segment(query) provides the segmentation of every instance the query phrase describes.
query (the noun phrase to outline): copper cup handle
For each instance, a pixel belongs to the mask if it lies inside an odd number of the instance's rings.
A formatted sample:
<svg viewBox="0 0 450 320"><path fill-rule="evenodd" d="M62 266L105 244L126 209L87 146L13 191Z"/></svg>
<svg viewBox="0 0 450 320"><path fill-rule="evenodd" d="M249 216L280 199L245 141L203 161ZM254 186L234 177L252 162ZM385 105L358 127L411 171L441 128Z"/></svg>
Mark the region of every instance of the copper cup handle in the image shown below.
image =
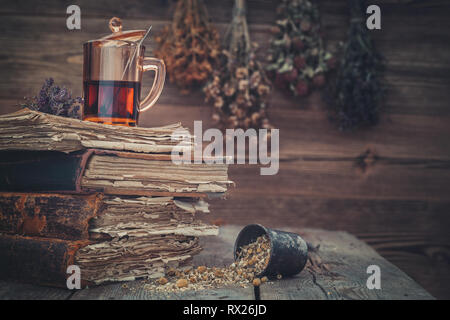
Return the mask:
<svg viewBox="0 0 450 320"><path fill-rule="evenodd" d="M153 82L152 88L148 94L141 102L139 107L139 111L143 112L147 110L153 106L161 95L164 85L166 73L165 65L163 60L155 58L149 57L144 57L143 64L143 72L151 70L155 72L155 76Z"/></svg>

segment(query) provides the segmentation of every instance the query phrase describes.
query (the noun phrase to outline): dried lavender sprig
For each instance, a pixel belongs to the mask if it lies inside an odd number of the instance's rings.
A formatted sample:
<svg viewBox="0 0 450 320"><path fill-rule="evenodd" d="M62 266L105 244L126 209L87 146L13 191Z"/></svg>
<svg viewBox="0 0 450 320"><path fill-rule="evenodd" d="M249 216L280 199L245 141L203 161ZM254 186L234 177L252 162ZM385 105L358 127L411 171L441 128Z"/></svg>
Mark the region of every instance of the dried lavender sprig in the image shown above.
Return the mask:
<svg viewBox="0 0 450 320"><path fill-rule="evenodd" d="M31 98L25 98L26 102L22 104L22 106L30 109L54 115L79 119L81 118L80 111L84 100L80 97L72 98L71 93L67 88L63 87L62 88L56 85L53 78L47 78L45 81L38 95Z"/></svg>

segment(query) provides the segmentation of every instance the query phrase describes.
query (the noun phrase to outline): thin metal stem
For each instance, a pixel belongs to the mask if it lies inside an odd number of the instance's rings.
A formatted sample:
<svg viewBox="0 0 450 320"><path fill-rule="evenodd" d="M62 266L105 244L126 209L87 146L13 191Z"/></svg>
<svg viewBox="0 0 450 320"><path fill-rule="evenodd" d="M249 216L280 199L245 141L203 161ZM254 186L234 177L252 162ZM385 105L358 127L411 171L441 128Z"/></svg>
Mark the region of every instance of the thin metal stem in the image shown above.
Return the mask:
<svg viewBox="0 0 450 320"><path fill-rule="evenodd" d="M128 60L123 72L122 79L123 80L125 74L130 65L134 60L134 59L137 54L138 50L141 46L144 41L150 32L152 28L152 26L150 26L144 36L139 42L136 46L134 51L132 55Z"/></svg>

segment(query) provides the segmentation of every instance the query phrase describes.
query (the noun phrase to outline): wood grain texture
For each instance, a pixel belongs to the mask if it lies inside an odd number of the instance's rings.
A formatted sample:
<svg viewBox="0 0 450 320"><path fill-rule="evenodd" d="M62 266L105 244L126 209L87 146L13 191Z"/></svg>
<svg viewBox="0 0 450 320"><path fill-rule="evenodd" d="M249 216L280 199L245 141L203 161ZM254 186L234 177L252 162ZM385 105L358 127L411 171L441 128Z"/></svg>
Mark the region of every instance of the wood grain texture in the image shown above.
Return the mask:
<svg viewBox="0 0 450 320"><path fill-rule="evenodd" d="M60 289L49 287L38 286L30 284L19 283L8 281L0 280L0 300L68 300L72 292L66 289Z"/></svg>
<svg viewBox="0 0 450 320"><path fill-rule="evenodd" d="M318 299L430 299L434 298L399 269L384 259L366 244L345 232L332 232L323 230L295 228L282 228L288 231L297 232L317 250L310 251L308 263L303 271L295 277L267 283L260 287L261 299L279 299L283 300ZM105 285L87 288L73 292L69 299L86 300L96 299L105 300L140 300L193 299L197 300L210 299L237 299L251 300L255 298L253 288L229 287L211 290L189 291L174 293L165 293L157 292L146 289L146 280ZM201 240L205 250L194 258L194 265L225 266L233 262L233 248L236 237L242 226L228 226L221 228L219 237L206 237ZM366 286L367 275L366 270L368 266L376 263L381 269L382 275L382 290L369 290ZM16 291L15 298L30 297L29 287L23 288L7 282L7 287ZM58 296L59 291L41 290L41 294L47 294L51 297ZM30 292L39 292L39 287L32 287ZM8 294L3 295L0 289L0 298L9 298Z"/></svg>
<svg viewBox="0 0 450 320"><path fill-rule="evenodd" d="M433 299L431 295L423 291L419 285L411 283L412 280L399 269L381 257L371 248L346 232L334 232L331 236L329 232L305 229L298 232L314 247L320 246L316 252L309 252L309 259L304 271L293 279L287 279L274 283L269 290L261 289L261 299L292 299L293 296L305 294L307 299L317 299L316 295L309 298L310 291L306 288L313 287L323 295L321 299L336 300L385 299L389 300L412 299ZM371 265L377 265L381 271L381 290L368 289L366 283L368 276L367 267Z"/></svg>
<svg viewBox="0 0 450 320"><path fill-rule="evenodd" d="M347 230L364 238L370 233L369 243L439 298L450 298L450 277L446 274L450 264L448 230L450 226L449 208L450 112L450 32L450 3L440 0L422 1L380 0L382 15L382 30L372 32L377 46L386 58L385 84L387 91L386 104L379 126L350 133L339 132L329 121L325 105L319 93L303 99L289 97L275 91L272 97L270 116L274 125L280 129L280 155L282 160L279 175L261 178L257 167L230 167L230 179L237 183L227 201L214 202L210 219L220 219L230 223L262 222L267 225L294 225ZM18 110L16 104L26 96L36 95L45 77L51 77L72 89L74 94L80 95L82 86L82 42L108 33L107 22L111 16L121 16L125 29L138 29L152 24L155 35L171 18L170 1L155 0L105 1L78 1L82 11L82 30L69 32L65 26L65 5L59 1L14 1L0 8L0 41L6 45L0 46L0 114ZM201 91L183 97L172 84L167 83L157 106L139 117L141 126L156 126L180 121L192 130L194 120L202 120L204 128L210 127L211 108L204 103ZM258 56L263 57L270 41L269 29L274 21L277 0L247 0L251 39L259 44ZM346 1L319 0L326 40L330 48L346 38L348 22ZM232 0L210 0L207 5L211 17L222 33L231 18ZM421 236L405 243L402 239L404 233ZM147 90L151 76L145 75L143 91ZM146 50L151 53L153 44L149 41Z"/></svg>

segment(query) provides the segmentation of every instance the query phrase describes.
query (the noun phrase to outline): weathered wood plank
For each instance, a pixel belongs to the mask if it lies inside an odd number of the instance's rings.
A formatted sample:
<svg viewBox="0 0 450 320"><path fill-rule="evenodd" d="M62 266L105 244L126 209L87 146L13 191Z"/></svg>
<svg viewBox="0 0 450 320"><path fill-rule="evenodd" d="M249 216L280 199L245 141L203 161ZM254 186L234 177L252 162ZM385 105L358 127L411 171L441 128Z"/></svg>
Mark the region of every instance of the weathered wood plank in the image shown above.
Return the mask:
<svg viewBox="0 0 450 320"><path fill-rule="evenodd" d="M22 16L2 17L1 26L8 27L0 37L9 41L8 51L3 52L5 56L27 57L35 59L39 57L58 58L64 58L63 54L69 57L71 63L81 63L79 56L82 52L82 42L110 33L107 27L107 18L89 18L84 20L83 28L78 31L68 31L65 26L65 18L45 17L40 15L35 17ZM446 78L446 72L450 58L447 54L450 46L448 42L449 35L442 30L450 25L436 25L434 30L430 30L430 27L420 29L411 24L418 19L411 19L410 23L398 23L398 17L392 17L393 23L392 28L388 28L384 31L378 31L374 33L375 42L387 60L387 66L414 66L407 72L411 73L430 70L437 72L438 78ZM334 16L327 20L327 39L331 48L338 42L346 38L346 18ZM270 43L270 24L249 26L253 41L258 43L261 49L256 52L263 58ZM148 24L149 20L145 19L135 19L124 22L127 29L138 29ZM158 34L164 26L171 22L167 20L150 20L153 28L152 35ZM217 27L221 34L227 29L227 23L218 23ZM155 44L153 41L146 41L147 50L151 50ZM45 50L29 51L23 49L33 47L42 48ZM433 55L428 54L431 47L435 50ZM397 32L390 32L393 28Z"/></svg>
<svg viewBox="0 0 450 320"><path fill-rule="evenodd" d="M146 281L137 281L121 284L112 284L83 289L74 293L70 299L73 300L212 300L216 299L225 300L253 300L253 288L237 288L233 287L227 288L221 288L213 290L200 290L195 292L191 291L187 291L174 293L164 293L152 291L145 288Z"/></svg>
<svg viewBox="0 0 450 320"><path fill-rule="evenodd" d="M306 109L301 108L289 109L275 103L269 111L272 122L276 128L280 128L280 158L284 160L293 160L308 156L313 157L335 158L343 158L337 161L352 161L365 152L369 148L374 150L379 158L384 158L387 162L391 158L397 158L399 162L415 159L419 162L426 159L432 159L438 161L450 158L450 141L445 138L450 132L448 124L450 120L447 116L435 117L431 116L401 115L388 115L383 117L379 125L371 130L361 131L356 134L352 132L340 132L328 121L324 106L316 94L307 99L311 107ZM171 117L175 117L192 130L194 120L203 120L203 128L206 129L212 126L210 119L212 111L208 106L177 106L162 104L142 115L140 120L142 126L152 126L170 121ZM414 142L410 141L414 136Z"/></svg>
<svg viewBox="0 0 450 320"><path fill-rule="evenodd" d="M244 169L231 174L242 194L213 208L214 214L226 220L262 219L273 223L284 222L295 223L296 211L300 222L303 216L307 216L305 225L316 226L317 220L326 227L336 223L354 232L410 231L422 231L429 235L440 233L450 225L445 217L448 206L446 192L448 187L446 170L450 147L448 140L450 92L448 88L450 69L449 1L424 1L407 4L394 0L379 1L383 12L382 30L373 33L377 46L387 59L385 83L388 88L387 105L380 125L370 130L353 133L340 133L328 122L324 104L315 95L304 100L286 97L276 91L273 96L271 112L272 122L281 129L281 159L294 162L300 169L288 168L285 174L268 182L273 188L261 198L258 192L262 187L261 180L253 177L250 182L245 182L248 176L258 174L253 169L240 177ZM2 72L0 83L0 113L7 113L17 109L14 105L24 97L36 94L45 78L50 76L73 90L74 94L81 95L81 43L107 33L107 20L115 14L124 19L125 28L141 28L149 23L153 24L155 35L171 18L166 1L82 1L78 3L82 9L82 31L68 31L65 26L65 2L36 0L11 2L0 8L1 42L9 45L0 47L0 65ZM167 83L158 105L140 118L143 126L173 123L173 118L192 128L193 120L203 120L205 126L210 124L211 108L203 103L203 96L199 91L183 97L173 85ZM338 198L346 192L333 193L330 198L325 191L337 186L327 186L330 175L335 183L341 174L327 174L325 169L316 174L316 169L304 168L301 163L304 157L321 157L323 167L329 161L343 161L348 169L352 161L369 148L373 148L381 158L390 161L390 170L377 170L379 162L369 171L367 179L346 169L344 181L355 178L350 184L354 189L360 183L371 188L358 191L359 198ZM259 56L263 56L270 39L268 31L275 18L276 0L248 0L248 18L252 39L261 45ZM346 1L320 0L323 25L328 43L332 46L345 38L348 22ZM433 277L432 268L441 266L425 257L410 253L407 246L395 250L394 257L417 279L425 279L427 286L443 286L440 275ZM222 32L231 18L232 0L212 0L207 2L211 17ZM403 189L393 193L401 198L385 197L394 177L382 178L396 168L394 163L407 168L394 175L397 180L393 184ZM285 195L272 193L285 183L295 187L312 189ZM287 182L293 172L293 179L308 178L303 182ZM415 174L414 170L424 170L423 174ZM374 199L380 190L383 197ZM408 190L413 190L409 197L404 196ZM255 210L247 201L252 201L253 206L262 210ZM317 213L315 221L312 211ZM419 199L412 198L419 193Z"/></svg>
<svg viewBox="0 0 450 320"><path fill-rule="evenodd" d="M170 17L170 10L173 0L157 0L144 2L137 0L127 1L127 4L117 0L113 1L102 0L94 2L82 1L78 2L85 12L86 17L96 17L111 13L125 17L136 18L150 16L154 18L158 17L162 17L166 18ZM68 5L59 1L49 1L39 0L28 3L24 1L18 1L10 3L0 9L0 14L18 14L30 15L44 12L48 15L60 15ZM421 13L425 10L438 8L442 10L449 7L448 3L444 0L430 0L417 2L408 0L380 0L376 3L389 12L394 13L398 12ZM250 23L263 23L267 22L266 18L269 17L275 18L276 14L277 1L269 0L247 0L248 19ZM233 0L209 0L207 6L211 17L220 21L228 21L231 17L231 9L233 5ZM347 5L345 1L325 0L318 0L319 4L324 12L333 12L343 14L347 12ZM228 12L223 8L229 8Z"/></svg>
<svg viewBox="0 0 450 320"><path fill-rule="evenodd" d="M262 299L327 299L331 298L348 299L428 299L433 298L404 273L381 257L371 248L347 233L308 229L291 228L289 230L300 234L315 247L319 246L317 251L311 252L309 262L306 269L294 278L271 282L260 287ZM148 290L145 286L146 281L134 281L136 282L116 283L75 291L69 298L74 299L220 299L254 299L253 288L221 288L214 290L206 290L164 294ZM202 239L205 250L194 259L194 265L223 266L228 264L233 260L232 250L235 238L243 226L227 226L222 228L219 237L210 237ZM378 264L382 271L382 290L368 290L364 284L367 278L366 269L369 264ZM7 298L34 298L41 287L25 286L14 295L7 292L22 287L7 283L8 290L0 292L0 297ZM70 294L70 291L54 291L44 287L38 297L52 298L64 292Z"/></svg>
<svg viewBox="0 0 450 320"><path fill-rule="evenodd" d="M267 226L276 228L285 225L300 227L306 226L314 228L346 230L354 234L374 247L384 258L393 263L423 286L433 295L440 298L447 297L449 293L450 276L448 270L450 263L450 238L448 231L450 224L448 213L449 203L444 201L399 200L373 199L345 199L341 198L331 199L325 195L318 197L276 195L254 196L250 190L240 192L239 185L236 190L232 190L227 201L222 202L214 201L211 206L212 215L208 216L209 221L220 224L228 224L233 223L245 225L251 223L260 223ZM258 188L264 184L259 182Z"/></svg>
<svg viewBox="0 0 450 320"><path fill-rule="evenodd" d="M318 197L276 195L271 194L261 197L247 191L238 188L229 193L227 201L212 201L211 206L212 214L204 217L213 221L219 220L226 224L238 224L243 225L256 222L269 226L278 227L285 225L299 226L307 226L313 228L346 230L353 234L362 235L376 234L380 235L393 234L399 235L404 233L418 235L423 239L436 239L448 237L448 212L449 202L436 202L415 200L381 199L354 199Z"/></svg>
<svg viewBox="0 0 450 320"><path fill-rule="evenodd" d="M431 163L429 171L423 162L399 164L376 163L370 168L362 169L354 160L338 159L327 159L317 160L297 160L281 162L278 174L273 176L261 176L257 165L236 165L230 168L230 178L239 177L236 183L236 190L240 193L249 193L263 197L267 195L319 197L353 199L390 199L433 200L445 199L449 189L450 174L445 162L443 167L439 168L440 162ZM326 183L317 183L322 181Z"/></svg>
<svg viewBox="0 0 450 320"><path fill-rule="evenodd" d="M301 235L315 247L321 244L317 252L311 252L306 269L301 273L309 273L312 279L311 286L316 286L321 290L323 299L432 299L433 297L426 292L410 278L399 269L378 255L372 248L345 232L333 232L302 230ZM305 288L303 278L298 276L295 278L274 283L269 289L261 288L261 299L288 299L307 290L309 286ZM376 265L380 267L381 273L381 290L369 290L365 284L368 276L366 272L368 265Z"/></svg>
<svg viewBox="0 0 450 320"><path fill-rule="evenodd" d="M328 122L326 113L322 110L296 110L276 109L275 105L270 112L274 125L280 129L280 159L285 160L294 160L298 161L306 157L317 157L322 158L323 164L327 161L344 161L350 164L369 149L374 150L380 159L380 163L389 162L393 165L400 165L409 163L417 168L428 166L429 172L435 167L444 164L438 161L442 160L447 161L450 157L450 142L446 137L450 132L448 124L449 118L445 117L392 115L384 117L378 127L371 130L361 131L357 134L338 131L333 125ZM206 129L212 126L210 119L212 110L207 106L175 106L162 103L156 107L143 114L140 119L140 125L146 127L158 126L171 123L176 119L193 132L194 121L199 120L203 121L203 128ZM12 111L20 108L9 105L7 111ZM431 161L435 161L436 166L432 165ZM413 143L410 138L414 137Z"/></svg>
<svg viewBox="0 0 450 320"><path fill-rule="evenodd" d="M321 156L356 157L363 153L369 148L373 149L380 157L386 157L418 159L448 159L450 150L449 146L450 142L443 137L450 131L448 124L449 118L445 116L441 117L423 116L391 115L383 116L378 126L370 130L360 130L356 133L338 131L335 126L327 121L327 113L323 110L306 110L302 111L292 110L277 110L273 108L269 111L274 126L280 129L280 153L285 156L289 155L306 156ZM309 97L313 100L314 96Z"/></svg>
<svg viewBox="0 0 450 320"><path fill-rule="evenodd" d="M388 112L396 112L397 108L401 108L402 112L415 111L416 107L421 108L421 112L434 113L448 112L448 108L440 104L449 98L448 91L442 88L448 82L450 51L449 42L442 38L446 36L444 23L447 19L437 21L433 11L434 23L427 18L401 14L388 14L384 19L389 26L375 34L381 50L386 56L388 65L387 72L388 86L395 89L390 91ZM52 76L70 86L76 95L81 93L81 43L89 39L96 38L101 34L108 32L106 25L106 18L85 18L82 30L68 33L65 27L65 17L44 17L40 15L32 18L28 16L4 18L0 24L4 24L6 34L1 36L9 43L8 51L2 55L5 74L15 74L10 80L6 79L5 84L14 84L15 79L20 78L22 83L20 87L12 85L4 88L0 92L8 93L9 97L14 96L18 97L34 94L39 88L44 73ZM330 32L331 42L333 43L346 37L345 16L327 16L325 23ZM269 41L268 24L264 25L251 25L253 39L262 46L260 53L264 53ZM407 92L410 97L405 102L404 87L409 88L411 82L418 78L423 80L417 84L424 86L419 92L411 88ZM169 103L168 97L177 96L177 90L168 85L160 101ZM187 103L198 104L202 102L201 93L181 100ZM147 24L146 19L129 20L130 28L137 28ZM156 34L168 21L157 20L152 22ZM425 94L435 99L428 99L426 109L420 98ZM226 24L218 24L222 32L225 28ZM405 36L415 38L404 41ZM430 80L437 84L430 87ZM31 46L34 50L23 50ZM445 99L438 99L443 94ZM393 28L397 32L389 32ZM428 52L435 52L431 56ZM35 30L40 30L37 35ZM52 48L51 53L48 48Z"/></svg>
<svg viewBox="0 0 450 320"><path fill-rule="evenodd" d="M450 276L448 272L450 264L450 244L447 224L435 234L431 235L426 232L417 234L408 232L379 233L358 233L357 236L373 247L380 254L389 261L393 263L423 286L429 288L428 290L434 297L444 297L448 296L448 290L450 282Z"/></svg>
<svg viewBox="0 0 450 320"><path fill-rule="evenodd" d="M72 291L58 288L45 287L28 284L6 281L0 280L0 300L64 300L68 299L73 292Z"/></svg>

